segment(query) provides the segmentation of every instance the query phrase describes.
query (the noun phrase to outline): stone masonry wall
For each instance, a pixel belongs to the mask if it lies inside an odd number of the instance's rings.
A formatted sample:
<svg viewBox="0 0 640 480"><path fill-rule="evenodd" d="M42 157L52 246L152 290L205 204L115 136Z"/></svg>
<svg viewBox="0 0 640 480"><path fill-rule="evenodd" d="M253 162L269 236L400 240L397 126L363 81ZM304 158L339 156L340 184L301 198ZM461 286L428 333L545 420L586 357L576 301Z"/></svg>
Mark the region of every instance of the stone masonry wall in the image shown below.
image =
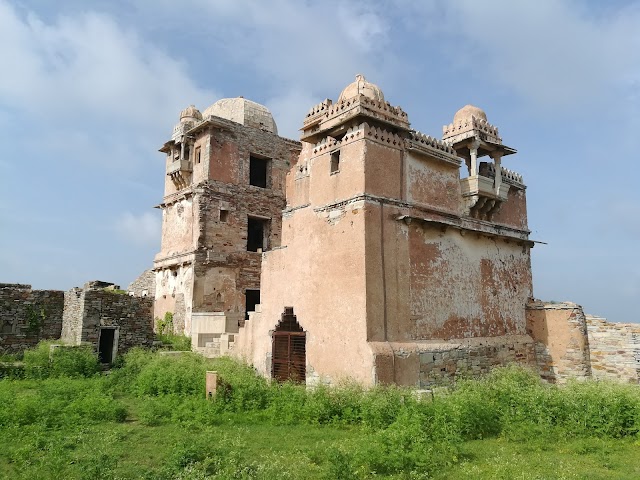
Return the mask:
<svg viewBox="0 0 640 480"><path fill-rule="evenodd" d="M591 356L591 366L592 376L597 379L606 379L619 380L631 383L640 383L640 324L608 323L605 318L587 315L586 320Z"/></svg>
<svg viewBox="0 0 640 480"><path fill-rule="evenodd" d="M35 346L40 340L49 339L58 339L61 333L64 299L62 291L44 290L32 290L30 285L18 284L0 284L0 353L22 353L25 349Z"/></svg>
<svg viewBox="0 0 640 480"><path fill-rule="evenodd" d="M153 297L155 294L155 273L150 269L146 270L128 286L127 291L134 296L140 297L151 296Z"/></svg>
<svg viewBox="0 0 640 480"><path fill-rule="evenodd" d="M562 383L571 378L585 378L591 376L590 349L589 341L587 337L587 325L582 307L574 303L569 302L557 303L546 303L538 301L528 303L526 311L527 325L527 333L535 339L536 359L539 373L542 378L553 383Z"/></svg>
<svg viewBox="0 0 640 480"><path fill-rule="evenodd" d="M81 341L83 320L84 290L81 288L73 288L64 293L64 310L62 326L61 340L66 343L73 344L79 344Z"/></svg>
<svg viewBox="0 0 640 480"><path fill-rule="evenodd" d="M427 388L433 385L439 385L451 383L456 378L461 376L475 377L489 373L493 368L515 363L527 366L533 366L536 361L532 342L515 341L511 342L506 338L489 338L484 342L466 345L462 344L449 346L443 345L436 349L420 352L420 388Z"/></svg>
<svg viewBox="0 0 640 480"><path fill-rule="evenodd" d="M90 343L97 346L99 341L100 327L110 327L115 326L119 327L118 352L123 353L135 346L151 346L154 338L153 327L153 299L149 297L134 297L127 295L117 294L102 290L90 290L83 291L83 318L81 334L81 341Z"/></svg>

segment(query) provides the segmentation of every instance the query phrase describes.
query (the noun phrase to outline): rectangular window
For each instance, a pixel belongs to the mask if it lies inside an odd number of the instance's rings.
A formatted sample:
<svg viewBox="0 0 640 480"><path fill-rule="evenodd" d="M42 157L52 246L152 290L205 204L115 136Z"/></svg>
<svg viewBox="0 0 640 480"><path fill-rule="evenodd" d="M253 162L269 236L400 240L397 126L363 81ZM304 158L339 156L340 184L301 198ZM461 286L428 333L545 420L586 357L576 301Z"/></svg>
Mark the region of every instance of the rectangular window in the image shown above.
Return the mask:
<svg viewBox="0 0 640 480"><path fill-rule="evenodd" d="M267 250L268 228L268 220L252 217L248 217L247 240L247 251L257 252Z"/></svg>
<svg viewBox="0 0 640 480"><path fill-rule="evenodd" d="M331 153L331 158L330 173L333 174L339 172L340 153L340 149L335 151Z"/></svg>
<svg viewBox="0 0 640 480"><path fill-rule="evenodd" d="M201 147L197 147L195 150L195 162L196 164L200 164L201 160Z"/></svg>
<svg viewBox="0 0 640 480"><path fill-rule="evenodd" d="M245 293L245 320L249 320L249 316L248 312L255 311L255 306L260 303L260 290L253 290L247 289Z"/></svg>
<svg viewBox="0 0 640 480"><path fill-rule="evenodd" d="M224 223L228 222L229 215L229 211L228 210L220 209L219 216L219 218L220 222L224 222Z"/></svg>
<svg viewBox="0 0 640 480"><path fill-rule="evenodd" d="M250 185L251 185L263 188L267 188L268 172L268 166L269 160L267 159L259 158L252 155L250 157L250 177L249 181Z"/></svg>

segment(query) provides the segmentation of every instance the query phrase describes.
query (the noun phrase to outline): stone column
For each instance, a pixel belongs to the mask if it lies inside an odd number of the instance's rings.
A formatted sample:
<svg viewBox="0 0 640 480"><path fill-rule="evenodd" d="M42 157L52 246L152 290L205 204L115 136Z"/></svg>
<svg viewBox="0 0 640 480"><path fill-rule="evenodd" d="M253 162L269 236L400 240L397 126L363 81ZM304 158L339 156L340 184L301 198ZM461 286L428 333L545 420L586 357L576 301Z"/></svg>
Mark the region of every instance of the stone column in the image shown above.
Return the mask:
<svg viewBox="0 0 640 480"><path fill-rule="evenodd" d="M480 141L476 139L470 146L470 153L471 161L470 176L477 176L478 174L477 155L477 151L480 145Z"/></svg>
<svg viewBox="0 0 640 480"><path fill-rule="evenodd" d="M494 189L496 195L499 195L501 185L502 181L501 168L501 158L504 154L501 152L492 152L491 157L494 161L495 172Z"/></svg>

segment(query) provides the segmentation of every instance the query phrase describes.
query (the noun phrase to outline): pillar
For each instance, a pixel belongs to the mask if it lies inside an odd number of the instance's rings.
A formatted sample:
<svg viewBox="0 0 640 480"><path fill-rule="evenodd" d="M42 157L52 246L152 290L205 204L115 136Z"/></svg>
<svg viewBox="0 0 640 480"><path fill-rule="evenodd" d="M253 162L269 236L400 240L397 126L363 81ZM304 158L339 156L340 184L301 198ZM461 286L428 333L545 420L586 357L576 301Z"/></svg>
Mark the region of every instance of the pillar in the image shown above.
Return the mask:
<svg viewBox="0 0 640 480"><path fill-rule="evenodd" d="M501 168L501 158L503 154L502 152L495 152L491 154L491 157L494 161L495 172L494 189L496 195L499 195L501 185L502 181Z"/></svg>
<svg viewBox="0 0 640 480"><path fill-rule="evenodd" d="M480 145L479 140L474 140L470 147L471 166L470 171L470 176L477 176L478 174L477 155L477 151Z"/></svg>

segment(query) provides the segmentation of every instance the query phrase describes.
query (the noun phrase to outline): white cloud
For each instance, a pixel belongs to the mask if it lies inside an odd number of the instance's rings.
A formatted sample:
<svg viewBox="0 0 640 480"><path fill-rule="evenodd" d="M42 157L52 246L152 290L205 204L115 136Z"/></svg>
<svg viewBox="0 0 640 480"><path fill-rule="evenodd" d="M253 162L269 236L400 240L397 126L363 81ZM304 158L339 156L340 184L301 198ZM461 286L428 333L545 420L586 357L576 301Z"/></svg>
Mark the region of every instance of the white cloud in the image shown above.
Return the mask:
<svg viewBox="0 0 640 480"><path fill-rule="evenodd" d="M135 32L121 28L110 15L87 12L57 17L52 23L46 23L32 12L22 16L5 1L0 0L0 44L11 47L0 49L0 61L6 74L0 77L0 102L19 113L27 114L34 120L43 120L56 123L50 125L98 126L111 129L134 127L140 132L166 125L167 119L176 118L179 109L194 101L209 102L215 95L196 86L189 77L186 65L144 41Z"/></svg>
<svg viewBox="0 0 640 480"><path fill-rule="evenodd" d="M118 234L124 239L131 242L136 245L143 246L157 246L160 238L161 230L161 222L159 216L151 212L145 212L139 215L129 212L125 212L116 220L115 227Z"/></svg>
<svg viewBox="0 0 640 480"><path fill-rule="evenodd" d="M508 0L489 0L481 2L475 0L441 1L424 7L421 2L416 6L407 5L404 0L397 0L420 18L423 31L427 36L440 38L442 49L474 78L508 87L539 106L546 108L576 107L610 100L610 91L618 87L629 88L640 76L640 9L638 4L605 12L588 12L584 4L570 0L559 1L515 2ZM415 27L418 23L414 18L404 18ZM442 42L442 34L448 35L451 42Z"/></svg>

